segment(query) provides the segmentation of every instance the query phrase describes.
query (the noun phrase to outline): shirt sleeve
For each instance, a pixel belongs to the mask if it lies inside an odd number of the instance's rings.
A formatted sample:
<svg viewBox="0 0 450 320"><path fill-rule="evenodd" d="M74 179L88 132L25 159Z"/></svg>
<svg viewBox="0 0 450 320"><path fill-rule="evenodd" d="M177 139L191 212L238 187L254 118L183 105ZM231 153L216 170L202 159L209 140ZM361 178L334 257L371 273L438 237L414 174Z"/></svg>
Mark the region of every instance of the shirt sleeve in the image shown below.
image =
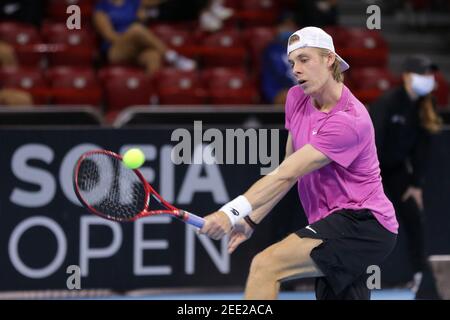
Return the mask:
<svg viewBox="0 0 450 320"><path fill-rule="evenodd" d="M288 92L285 105L285 127L289 132L291 128L291 119L293 111L294 104L294 100L293 95L294 95L293 88L291 88Z"/></svg>
<svg viewBox="0 0 450 320"><path fill-rule="evenodd" d="M311 137L310 144L325 155L331 160L346 168L353 162L360 152L359 139L357 131L348 123L344 117L337 116L333 116L328 119L325 122L318 130L316 134Z"/></svg>

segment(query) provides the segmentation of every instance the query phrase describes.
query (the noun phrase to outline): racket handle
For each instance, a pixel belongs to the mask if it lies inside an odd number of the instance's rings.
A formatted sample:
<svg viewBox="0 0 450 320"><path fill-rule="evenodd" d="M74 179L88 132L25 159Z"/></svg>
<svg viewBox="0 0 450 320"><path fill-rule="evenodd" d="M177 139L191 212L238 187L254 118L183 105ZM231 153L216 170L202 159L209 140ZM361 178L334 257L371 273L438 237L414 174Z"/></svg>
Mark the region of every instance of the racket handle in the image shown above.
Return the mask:
<svg viewBox="0 0 450 320"><path fill-rule="evenodd" d="M186 216L185 222L201 229L203 226L205 222L206 221L202 218L194 214L185 211L187 215Z"/></svg>

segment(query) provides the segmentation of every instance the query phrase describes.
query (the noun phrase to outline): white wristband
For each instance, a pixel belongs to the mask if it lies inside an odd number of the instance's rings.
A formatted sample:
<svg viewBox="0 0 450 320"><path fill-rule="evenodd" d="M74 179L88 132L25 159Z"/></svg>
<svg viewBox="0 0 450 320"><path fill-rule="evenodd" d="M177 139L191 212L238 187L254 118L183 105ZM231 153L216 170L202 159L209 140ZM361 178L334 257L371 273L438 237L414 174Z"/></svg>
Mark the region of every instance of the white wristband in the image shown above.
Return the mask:
<svg viewBox="0 0 450 320"><path fill-rule="evenodd" d="M219 210L225 212L229 219L233 227L235 225L237 221L244 217L248 215L252 212L252 208L250 203L245 196L242 195L238 196L238 197L222 206Z"/></svg>

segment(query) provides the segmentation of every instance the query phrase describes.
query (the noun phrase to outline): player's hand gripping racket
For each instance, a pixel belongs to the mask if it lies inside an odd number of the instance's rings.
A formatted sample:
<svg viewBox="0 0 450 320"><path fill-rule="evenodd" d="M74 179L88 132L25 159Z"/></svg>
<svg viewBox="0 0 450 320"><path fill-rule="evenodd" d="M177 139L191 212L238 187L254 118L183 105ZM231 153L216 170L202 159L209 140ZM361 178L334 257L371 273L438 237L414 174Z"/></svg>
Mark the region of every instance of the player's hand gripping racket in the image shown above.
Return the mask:
<svg viewBox="0 0 450 320"><path fill-rule="evenodd" d="M204 219L193 214L175 207L163 199L144 178L142 174L136 169L130 169L123 164L121 155L105 150L94 150L85 153L80 157L75 166L73 180L75 193L83 206L93 213L103 218L119 222L132 221L147 216L164 214L168 214L196 227L202 228L204 224ZM153 209L154 205L152 200L156 200L163 209Z"/></svg>

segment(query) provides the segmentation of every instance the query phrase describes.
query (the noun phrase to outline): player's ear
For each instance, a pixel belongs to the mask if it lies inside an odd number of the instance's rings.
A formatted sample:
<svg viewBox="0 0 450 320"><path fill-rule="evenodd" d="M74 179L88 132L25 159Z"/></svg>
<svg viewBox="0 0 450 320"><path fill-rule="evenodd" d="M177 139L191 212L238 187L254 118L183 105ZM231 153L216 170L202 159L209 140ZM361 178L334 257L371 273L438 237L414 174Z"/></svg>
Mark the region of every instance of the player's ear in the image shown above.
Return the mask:
<svg viewBox="0 0 450 320"><path fill-rule="evenodd" d="M336 58L336 55L334 54L330 51L327 56L327 65L330 69L332 67L335 62Z"/></svg>

